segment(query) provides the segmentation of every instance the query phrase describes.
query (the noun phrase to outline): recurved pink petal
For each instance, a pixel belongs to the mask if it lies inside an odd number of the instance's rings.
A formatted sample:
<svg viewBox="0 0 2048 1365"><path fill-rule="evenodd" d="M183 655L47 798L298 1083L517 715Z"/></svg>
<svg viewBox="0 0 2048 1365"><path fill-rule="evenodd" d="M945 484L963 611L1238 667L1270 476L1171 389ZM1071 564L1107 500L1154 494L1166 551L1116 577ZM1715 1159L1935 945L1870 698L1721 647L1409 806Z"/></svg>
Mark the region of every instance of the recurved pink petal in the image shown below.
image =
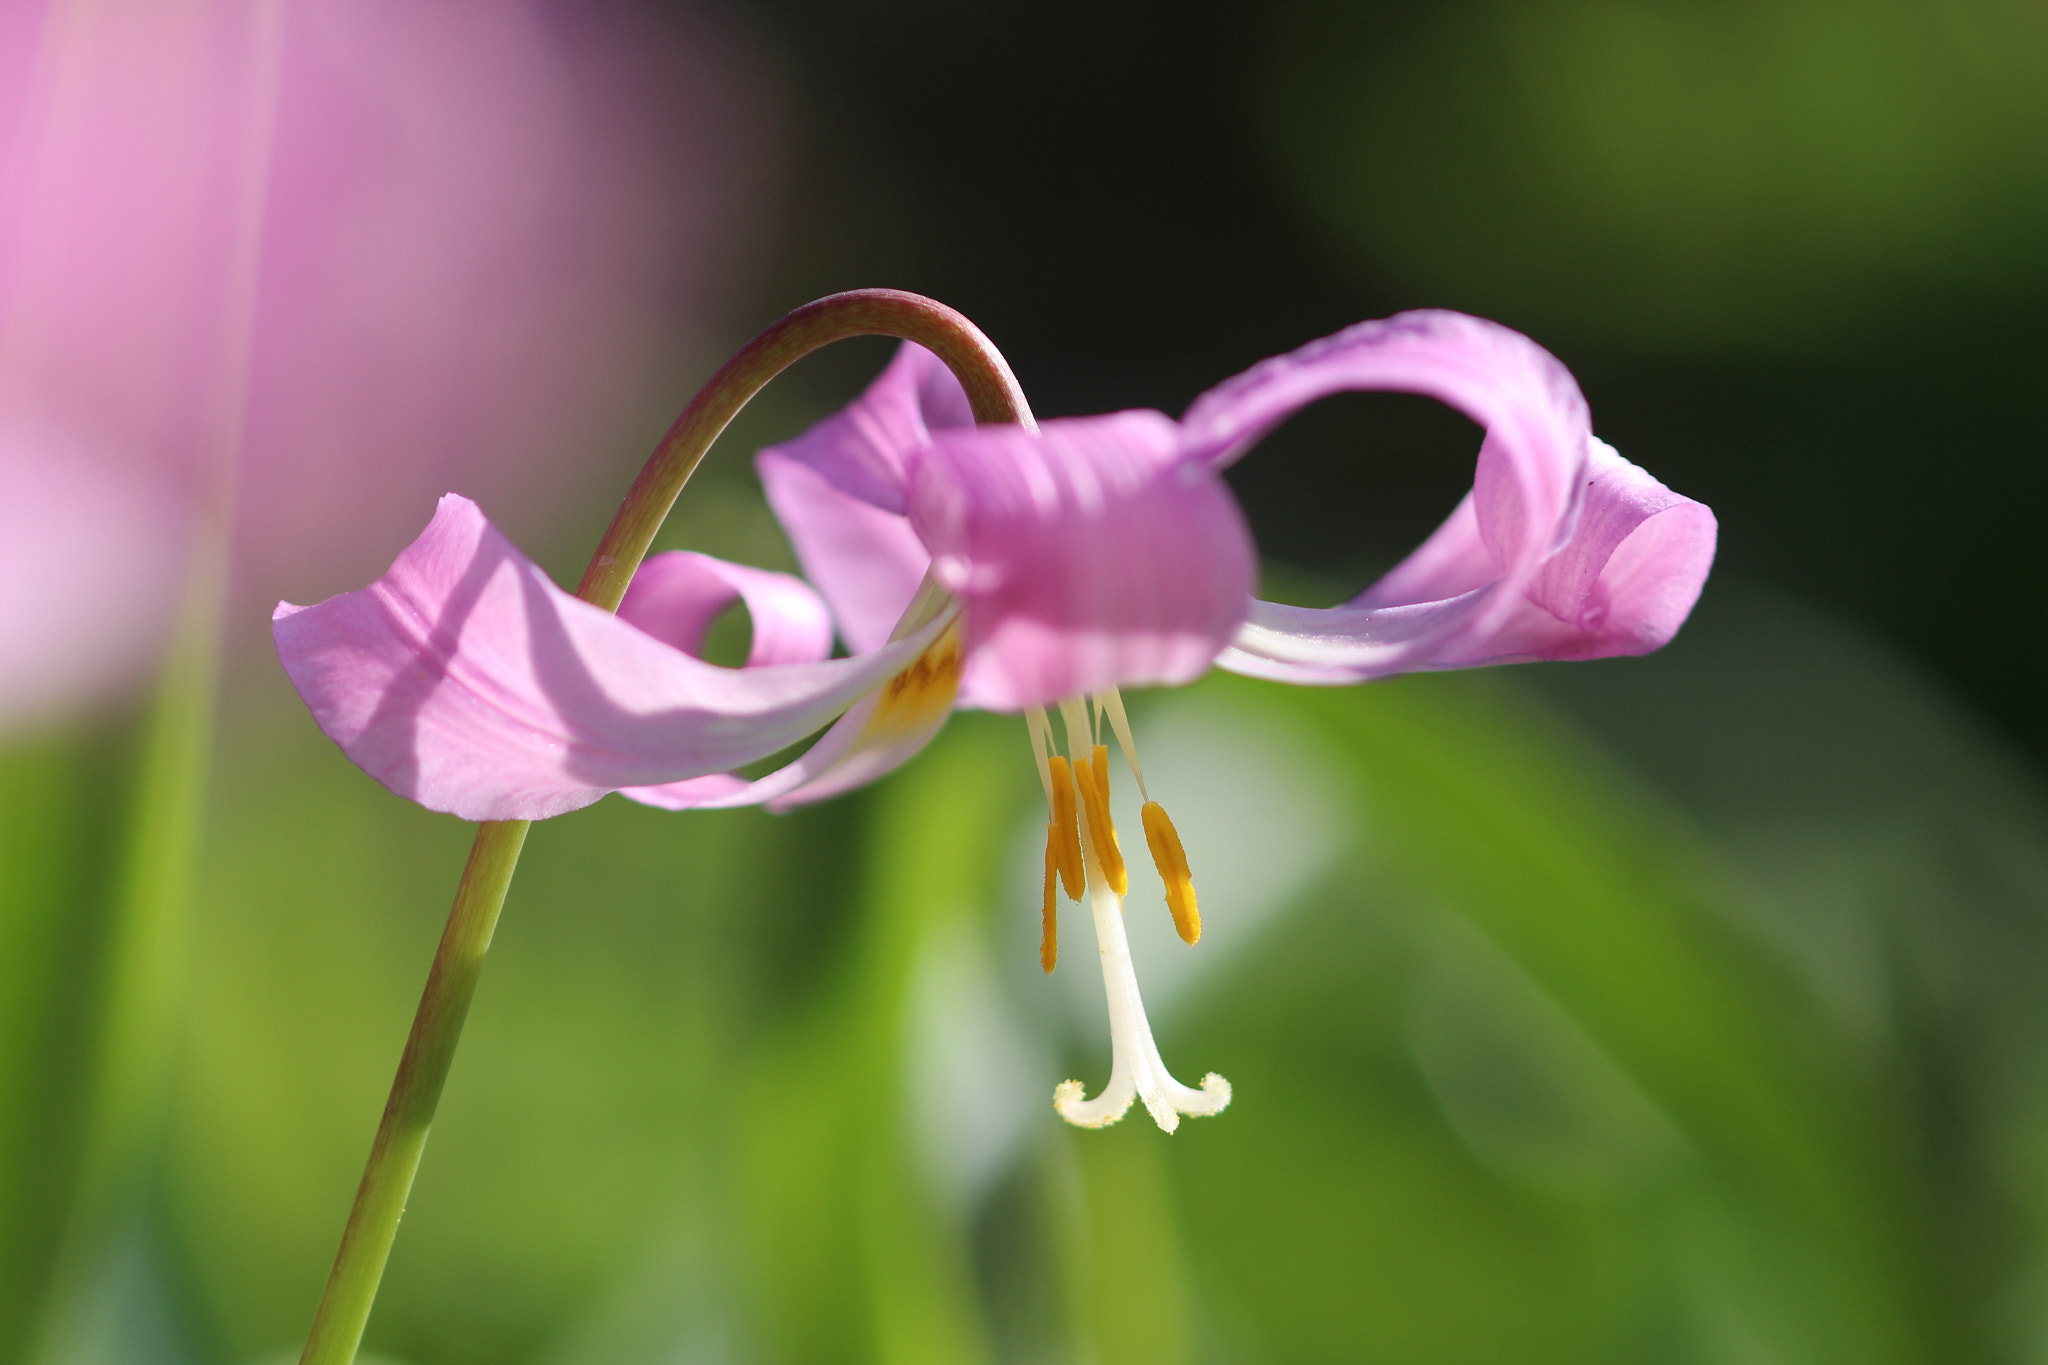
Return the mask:
<svg viewBox="0 0 2048 1365"><path fill-rule="evenodd" d="M1590 441L1584 495L1569 541L1540 565L1512 609L1484 636L1444 628L1464 618L1493 587L1493 563L1469 495L1423 546L1361 596L1337 609L1315 610L1260 603L1219 666L1249 675L1296 683L1347 683L1400 671L1541 660L1574 660L1649 653L1670 641L1697 602L1714 556L1718 526L1710 508L1673 492L1596 437Z"/></svg>
<svg viewBox="0 0 2048 1365"><path fill-rule="evenodd" d="M777 770L751 781L736 773L715 774L678 782L620 789L620 794L642 804L669 810L729 808L762 804L778 811L851 788L884 774L912 756L931 737L929 732L897 754L871 757L860 755L858 742L876 703L871 695L860 700L803 754ZM831 781L830 791L809 792L812 786L836 776L844 780Z"/></svg>
<svg viewBox="0 0 2048 1365"><path fill-rule="evenodd" d="M1518 464L1536 455L1576 462L1579 442L1589 430L1585 403L1574 379L1561 363L1526 336L1487 320L1444 310L1418 310L1356 325L1256 365L1197 397L1182 421L1191 454L1219 464L1235 462L1259 439L1309 402L1343 391L1400 391L1432 396L1458 409L1505 442Z"/></svg>
<svg viewBox="0 0 2048 1365"><path fill-rule="evenodd" d="M719 774L774 753L822 727L853 701L912 662L945 626L940 621L896 644L858 658L729 670L705 663L560 590L466 499L449 494L426 530L376 583L307 608L280 603L273 625L281 660L321 727L359 765L398 794L470 820L546 818L590 803L609 791Z"/></svg>
<svg viewBox="0 0 2048 1365"><path fill-rule="evenodd" d="M1110 686L1183 683L1201 674L1235 632L1249 605L1255 563L1251 540L1236 503L1210 465L1181 458L1178 428L1155 411L1047 422L1037 434L1006 426L942 431L910 459L912 525L933 555L932 572L939 585L963 599L967 655L962 685L962 704L1011 711Z"/></svg>
<svg viewBox="0 0 2048 1365"><path fill-rule="evenodd" d="M1220 467L1238 458L1263 435L1309 402L1343 390L1398 390L1433 396L1470 415L1487 433L1475 465L1474 489L1418 553L1351 604L1326 613L1258 604L1244 633L1219 663L1239 671L1299 682L1354 682L1398 672L1481 661L1519 617L1526 593L1544 561L1568 541L1577 522L1591 437L1585 403L1568 370L1528 338L1490 322L1450 312L1423 311L1365 323L1258 365L1196 399L1182 425L1189 455Z"/></svg>
<svg viewBox="0 0 2048 1365"><path fill-rule="evenodd" d="M752 634L747 667L815 662L831 655L832 620L823 600L809 585L792 576L728 562L695 552L673 551L649 557L637 572L619 608L618 616L684 653L701 657L704 636L715 619L734 603L743 601L751 619Z"/></svg>
<svg viewBox="0 0 2048 1365"><path fill-rule="evenodd" d="M890 363L862 395L845 408L819 422L796 439L764 450L812 469L839 491L891 513L906 512L906 455L924 443L933 431L973 425L971 408L963 388L941 360L922 347L905 340Z"/></svg>
<svg viewBox="0 0 2048 1365"><path fill-rule="evenodd" d="M807 579L821 587L849 652L864 653L882 647L918 589L930 559L906 516L888 512L840 490L813 468L769 449L757 456L757 469L771 507L788 536Z"/></svg>

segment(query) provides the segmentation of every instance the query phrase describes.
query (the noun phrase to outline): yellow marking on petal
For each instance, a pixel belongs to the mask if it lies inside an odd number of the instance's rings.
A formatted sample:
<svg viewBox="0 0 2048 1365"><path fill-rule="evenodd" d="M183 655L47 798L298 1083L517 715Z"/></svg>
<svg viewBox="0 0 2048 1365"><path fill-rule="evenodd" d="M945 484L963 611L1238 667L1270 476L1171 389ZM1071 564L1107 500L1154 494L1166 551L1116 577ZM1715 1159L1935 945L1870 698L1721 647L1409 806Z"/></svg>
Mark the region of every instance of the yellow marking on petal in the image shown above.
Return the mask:
<svg viewBox="0 0 2048 1365"><path fill-rule="evenodd" d="M1057 827L1049 821L1045 857L1040 962L1044 972L1049 975L1055 970L1058 953L1056 884L1059 870L1058 844L1059 838Z"/></svg>
<svg viewBox="0 0 2048 1365"><path fill-rule="evenodd" d="M1051 828L1058 846L1056 861L1061 882L1068 897L1078 902L1084 897L1086 881L1076 816L1074 777L1066 758L1055 754L1048 759L1053 801Z"/></svg>
<svg viewBox="0 0 2048 1365"><path fill-rule="evenodd" d="M1159 803L1147 801L1142 807L1141 816L1148 845L1165 887L1167 903L1179 935L1189 945L1195 944L1202 933L1196 895L1183 845L1169 817Z"/></svg>
<svg viewBox="0 0 2048 1365"><path fill-rule="evenodd" d="M946 611L958 606L958 599L941 585L932 571L928 569L911 601L887 638L892 643L914 634L935 620Z"/></svg>
<svg viewBox="0 0 2048 1365"><path fill-rule="evenodd" d="M876 704L863 729L859 745L891 741L936 726L952 708L957 692L963 661L960 625L956 619L917 659L878 688Z"/></svg>
<svg viewBox="0 0 2048 1365"><path fill-rule="evenodd" d="M1091 844L1106 881L1120 898L1128 892L1128 874L1115 833L1109 809L1106 746L1094 745L1092 758L1075 757L1073 766L1087 820Z"/></svg>

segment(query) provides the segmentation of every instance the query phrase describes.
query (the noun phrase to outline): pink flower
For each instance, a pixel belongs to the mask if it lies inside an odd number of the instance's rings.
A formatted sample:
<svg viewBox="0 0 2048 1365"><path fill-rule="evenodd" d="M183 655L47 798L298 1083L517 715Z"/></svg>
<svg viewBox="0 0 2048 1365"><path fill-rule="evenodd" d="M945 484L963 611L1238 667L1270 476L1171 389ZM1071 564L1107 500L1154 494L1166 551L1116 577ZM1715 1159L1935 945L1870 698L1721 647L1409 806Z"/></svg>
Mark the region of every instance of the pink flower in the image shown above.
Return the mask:
<svg viewBox="0 0 2048 1365"><path fill-rule="evenodd" d="M1228 1102L1220 1077L1196 1091L1171 1080L1151 1043L1122 931L1123 860L1108 810L1106 724L1144 789L1118 688L1186 683L1215 665L1284 681L1345 684L1417 669L1645 653L1670 640L1696 600L1713 557L1715 519L1591 437L1585 403L1567 370L1524 336L1458 313L1419 312L1361 325L1266 362L1201 396L1180 423L1145 410L1048 422L1041 428L971 426L964 392L929 353L910 344L854 405L758 459L767 493L812 584L680 553L650 558L615 618L562 592L461 497L447 496L432 524L376 584L308 608L280 605L275 626L282 661L324 730L359 764L402 796L471 819L532 819L575 809L611 791L666 808L811 801L881 776L925 744L955 704L1025 713L1049 807L1046 906L1050 970L1055 885L1090 903L1103 949L1117 1062L1109 1090L1092 1102L1070 1081L1057 1101L1072 1122L1108 1123L1141 1096L1163 1127ZM1393 389L1435 395L1485 427L1472 491L1411 557L1347 605L1319 611L1254 601L1255 547L1220 471L1305 403L1344 389ZM1200 936L1192 885L1172 823L1148 797L1142 822L1184 939ZM742 669L715 668L694 654L710 617L739 598L755 619L754 655ZM831 725L797 761L752 782L732 772ZM1060 755L1047 707L1060 709L1068 743ZM831 659L829 618L851 654Z"/></svg>

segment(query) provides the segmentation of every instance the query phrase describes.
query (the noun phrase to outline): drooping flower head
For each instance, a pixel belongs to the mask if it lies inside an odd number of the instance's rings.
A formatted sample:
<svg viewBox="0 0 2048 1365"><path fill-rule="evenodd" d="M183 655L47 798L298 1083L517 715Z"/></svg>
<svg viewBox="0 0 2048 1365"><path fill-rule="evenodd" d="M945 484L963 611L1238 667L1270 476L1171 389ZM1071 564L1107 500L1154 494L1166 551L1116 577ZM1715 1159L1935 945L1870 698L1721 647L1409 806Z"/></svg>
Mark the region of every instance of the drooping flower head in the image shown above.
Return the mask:
<svg viewBox="0 0 2048 1365"><path fill-rule="evenodd" d="M926 743L955 704L1022 714L1047 802L1044 966L1054 964L1058 892L1089 905L1102 951L1114 1049L1111 1083L1093 1102L1071 1081L1055 1097L1070 1122L1100 1126L1141 1098L1164 1129L1229 1102L1220 1076L1186 1088L1166 1072L1146 1021L1122 926L1123 856L1109 808L1108 741L1117 742L1144 798L1140 823L1183 939L1197 940L1201 921L1185 852L1166 812L1147 792L1118 689L1189 682L1214 665L1281 681L1339 685L1420 669L1645 653L1670 640L1699 594L1715 548L1712 512L1672 492L1592 436L1585 403L1568 371L1525 336L1459 313L1419 312L1358 326L1262 364L1202 395L1179 422L1146 410L1014 426L972 426L964 390L930 353L908 343L861 399L795 440L761 453L758 470L810 583L678 552L648 559L615 617L562 592L461 497L445 497L433 523L377 583L306 609L280 605L275 628L283 662L324 729L356 761L402 796L471 819L542 819L616 792L664 808L803 803L884 775ZM1293 608L1254 600L1255 547L1221 471L1300 407L1335 392L1370 388L1429 394L1459 409L1485 429L1472 490L1424 545L1358 597L1333 609ZM717 668L696 655L706 624L736 599L754 616L754 651L743 669ZM830 725L797 761L753 781L735 771ZM833 627L850 653L830 658Z"/></svg>

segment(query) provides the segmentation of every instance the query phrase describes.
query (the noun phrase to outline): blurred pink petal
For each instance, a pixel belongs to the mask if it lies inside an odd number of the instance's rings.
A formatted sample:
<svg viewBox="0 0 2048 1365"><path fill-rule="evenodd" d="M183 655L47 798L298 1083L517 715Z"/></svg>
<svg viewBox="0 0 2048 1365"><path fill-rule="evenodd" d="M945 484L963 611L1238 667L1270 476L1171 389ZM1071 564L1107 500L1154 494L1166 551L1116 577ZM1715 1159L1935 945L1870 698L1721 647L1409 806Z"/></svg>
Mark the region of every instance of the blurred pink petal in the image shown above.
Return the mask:
<svg viewBox="0 0 2048 1365"><path fill-rule="evenodd" d="M765 757L811 734L919 656L944 627L941 621L882 651L850 659L730 670L705 663L560 590L465 499L449 494L427 529L376 583L307 608L279 604L274 624L280 659L322 728L357 764L400 795L471 820L546 818L590 803L610 791L710 775Z"/></svg>
<svg viewBox="0 0 2048 1365"><path fill-rule="evenodd" d="M183 559L185 526L177 501L121 465L53 435L0 428L0 730L9 730L84 709L129 682L146 666L166 630L179 579L173 570Z"/></svg>
<svg viewBox="0 0 2048 1365"><path fill-rule="evenodd" d="M679 356L703 344L702 319L745 283L777 158L776 77L742 37L697 8L606 3L566 6L533 0L329 0L292 8L244 485L245 563L285 587L369 576L412 531L435 496L458 487L523 525L590 487L605 455L638 451L671 398Z"/></svg>
<svg viewBox="0 0 2048 1365"><path fill-rule="evenodd" d="M1233 498L1213 471L1183 458L1175 424L1156 412L1134 412L1049 422L1036 434L1011 426L939 432L911 461L911 522L933 556L936 581L962 600L967 650L963 702L1009 712L1111 687L1185 683L1202 674L1242 623L1256 572L1251 537Z"/></svg>
<svg viewBox="0 0 2048 1365"><path fill-rule="evenodd" d="M564 6L537 0L335 0L284 6L281 36L261 27L271 8L238 0L165 0L124 5L33 0L0 8L0 422L67 432L136 473L131 486L159 489L174 519L224 465L238 466L238 593L268 602L302 585L370 577L448 486L471 488L524 521L546 516L610 452L639 446L641 415L665 406L676 355L701 345L697 323L743 282L757 235L749 230L778 166L778 80L743 34L699 9L611 2Z"/></svg>

